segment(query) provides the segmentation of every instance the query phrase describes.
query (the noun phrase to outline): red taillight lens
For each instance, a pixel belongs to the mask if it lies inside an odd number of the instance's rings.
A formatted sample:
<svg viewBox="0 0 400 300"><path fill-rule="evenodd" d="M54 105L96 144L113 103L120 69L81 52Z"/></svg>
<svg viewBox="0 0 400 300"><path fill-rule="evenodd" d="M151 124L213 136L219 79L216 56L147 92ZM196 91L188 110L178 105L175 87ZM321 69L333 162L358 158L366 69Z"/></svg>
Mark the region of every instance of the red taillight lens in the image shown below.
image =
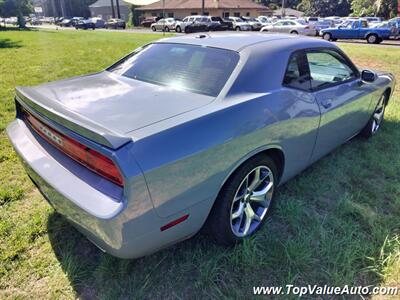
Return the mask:
<svg viewBox="0 0 400 300"><path fill-rule="evenodd" d="M112 160L96 151L91 149L84 145L47 126L40 121L24 109L24 114L26 119L34 130L42 137L51 144L58 149L73 159L86 167L96 173L120 186L123 186L123 180L122 175Z"/></svg>

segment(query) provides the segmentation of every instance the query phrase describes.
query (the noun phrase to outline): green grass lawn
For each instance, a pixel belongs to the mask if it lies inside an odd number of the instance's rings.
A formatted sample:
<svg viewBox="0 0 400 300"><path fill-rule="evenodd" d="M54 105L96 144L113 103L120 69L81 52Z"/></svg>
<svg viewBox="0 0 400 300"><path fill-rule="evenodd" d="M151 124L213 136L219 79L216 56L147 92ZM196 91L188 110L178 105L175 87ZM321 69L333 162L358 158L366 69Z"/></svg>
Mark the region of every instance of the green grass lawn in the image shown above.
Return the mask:
<svg viewBox="0 0 400 300"><path fill-rule="evenodd" d="M206 236L201 235L145 258L130 261L117 259L99 251L51 208L26 176L6 137L5 127L14 117L13 89L18 85L32 85L100 70L135 48L160 36L119 33L70 31L0 31L0 298L100 298L105 299L128 298L201 298L252 297L252 287L256 285L315 284L400 286L400 122L399 87L391 101L382 131L369 141L357 138L345 144L282 187L277 196L272 216L254 239L230 249L218 246ZM391 71L400 79L400 49L343 44L341 48L359 65Z"/></svg>

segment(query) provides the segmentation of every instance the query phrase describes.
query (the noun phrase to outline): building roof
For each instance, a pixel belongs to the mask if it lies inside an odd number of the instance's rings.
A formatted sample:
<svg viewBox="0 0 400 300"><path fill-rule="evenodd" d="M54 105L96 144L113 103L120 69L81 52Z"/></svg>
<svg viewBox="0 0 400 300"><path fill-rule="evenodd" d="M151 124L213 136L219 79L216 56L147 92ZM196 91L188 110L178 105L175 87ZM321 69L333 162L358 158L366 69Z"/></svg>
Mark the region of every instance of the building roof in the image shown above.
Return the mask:
<svg viewBox="0 0 400 300"><path fill-rule="evenodd" d="M289 8L285 8L285 16L292 16L297 17L301 17L305 14L303 12L293 9ZM282 14L282 9L276 9L278 10L274 10L273 13L274 16L281 16Z"/></svg>
<svg viewBox="0 0 400 300"><path fill-rule="evenodd" d="M278 49L283 49L287 46L300 46L305 48L322 47L326 47L333 44L332 43L319 39L308 37L295 35L283 34L248 33L244 32L238 33L222 32L214 32L210 33L203 33L191 34L158 40L156 43L172 43L196 45L208 47L212 47L236 51L240 51L247 47L261 43L267 43L271 47L275 47Z"/></svg>
<svg viewBox="0 0 400 300"><path fill-rule="evenodd" d="M205 9L224 9L235 8L252 9L269 10L269 8L265 6L255 3L250 0L205 0ZM165 0L165 9L169 10L186 9L202 9L202 1L198 0ZM163 1L157 1L157 2L138 8L138 10L163 10Z"/></svg>
<svg viewBox="0 0 400 300"><path fill-rule="evenodd" d="M111 7L111 0L99 0L89 6L90 8L99 7ZM122 6L127 6L132 4L127 3L122 0L119 0L119 5ZM114 6L116 6L116 1L114 0Z"/></svg>

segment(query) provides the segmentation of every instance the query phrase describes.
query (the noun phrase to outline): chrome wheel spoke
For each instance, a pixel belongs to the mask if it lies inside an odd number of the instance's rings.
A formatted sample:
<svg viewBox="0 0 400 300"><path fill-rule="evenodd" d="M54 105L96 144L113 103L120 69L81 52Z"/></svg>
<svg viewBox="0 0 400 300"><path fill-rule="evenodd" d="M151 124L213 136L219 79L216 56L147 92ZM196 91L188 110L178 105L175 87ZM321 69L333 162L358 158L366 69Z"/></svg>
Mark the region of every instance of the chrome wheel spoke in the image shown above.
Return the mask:
<svg viewBox="0 0 400 300"><path fill-rule="evenodd" d="M248 187L249 192L250 191L254 191L262 182L261 176L261 172L260 168L257 168L254 173L254 178L252 182ZM249 174L247 178L250 176Z"/></svg>
<svg viewBox="0 0 400 300"><path fill-rule="evenodd" d="M232 219L236 219L243 216L244 210L244 204L242 203L241 202L237 210L237 211L232 214Z"/></svg>
<svg viewBox="0 0 400 300"><path fill-rule="evenodd" d="M245 195L246 194L241 194L243 195L237 196L234 198L234 202L236 202L244 199Z"/></svg>
<svg viewBox="0 0 400 300"><path fill-rule="evenodd" d="M244 209L246 216L246 218L250 219L251 221L255 220L257 221L261 221L260 217L256 214L250 204L249 204L245 207L245 211Z"/></svg>

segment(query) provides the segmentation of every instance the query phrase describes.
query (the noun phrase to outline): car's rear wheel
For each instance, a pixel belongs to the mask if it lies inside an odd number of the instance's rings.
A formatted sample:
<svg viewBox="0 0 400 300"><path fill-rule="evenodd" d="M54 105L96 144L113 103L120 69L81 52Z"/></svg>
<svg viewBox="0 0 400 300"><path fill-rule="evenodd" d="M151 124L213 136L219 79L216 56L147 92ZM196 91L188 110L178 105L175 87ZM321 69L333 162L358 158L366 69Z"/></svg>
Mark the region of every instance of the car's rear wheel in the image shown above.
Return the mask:
<svg viewBox="0 0 400 300"><path fill-rule="evenodd" d="M381 96L375 109L373 114L367 124L361 132L361 135L366 138L370 138L371 137L377 133L381 127L384 117L387 100L387 95L386 93Z"/></svg>
<svg viewBox="0 0 400 300"><path fill-rule="evenodd" d="M370 44L374 44L378 43L379 39L377 35L376 34L372 34L367 37L367 42Z"/></svg>
<svg viewBox="0 0 400 300"><path fill-rule="evenodd" d="M295 30L294 30L290 32L290 34L294 34L297 35L299 33Z"/></svg>
<svg viewBox="0 0 400 300"><path fill-rule="evenodd" d="M166 31L164 32L170 32L170 31L169 27L166 26L164 30Z"/></svg>
<svg viewBox="0 0 400 300"><path fill-rule="evenodd" d="M175 30L176 30L177 33L181 33L182 31L181 27L179 26L177 26Z"/></svg>
<svg viewBox="0 0 400 300"><path fill-rule="evenodd" d="M250 159L246 162L234 173L221 190L208 219L207 227L210 232L218 242L224 245L233 245L253 235L261 226L264 222L272 202L278 179L277 174L277 168L275 162L269 157L263 155L259 155Z"/></svg>
<svg viewBox="0 0 400 300"><path fill-rule="evenodd" d="M241 29L238 25L235 29L237 31L241 31Z"/></svg>
<svg viewBox="0 0 400 300"><path fill-rule="evenodd" d="M327 41L331 41L332 39L332 37L330 33L324 33L322 37L323 37L323 39Z"/></svg>
<svg viewBox="0 0 400 300"><path fill-rule="evenodd" d="M153 25L151 28L154 33L156 30L156 29Z"/></svg>

